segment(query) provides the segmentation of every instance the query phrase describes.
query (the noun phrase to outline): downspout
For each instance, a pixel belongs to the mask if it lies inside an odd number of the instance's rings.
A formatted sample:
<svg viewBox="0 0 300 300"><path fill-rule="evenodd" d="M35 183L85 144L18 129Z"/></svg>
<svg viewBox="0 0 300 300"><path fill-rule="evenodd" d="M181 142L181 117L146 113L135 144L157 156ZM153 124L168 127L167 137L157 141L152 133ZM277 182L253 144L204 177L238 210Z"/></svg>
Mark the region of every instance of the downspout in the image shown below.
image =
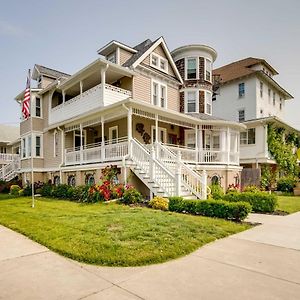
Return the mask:
<svg viewBox="0 0 300 300"><path fill-rule="evenodd" d="M64 162L64 130L62 129L58 126L57 128L61 133L61 163L59 165L60 181L62 184L62 172L61 167L63 166Z"/></svg>

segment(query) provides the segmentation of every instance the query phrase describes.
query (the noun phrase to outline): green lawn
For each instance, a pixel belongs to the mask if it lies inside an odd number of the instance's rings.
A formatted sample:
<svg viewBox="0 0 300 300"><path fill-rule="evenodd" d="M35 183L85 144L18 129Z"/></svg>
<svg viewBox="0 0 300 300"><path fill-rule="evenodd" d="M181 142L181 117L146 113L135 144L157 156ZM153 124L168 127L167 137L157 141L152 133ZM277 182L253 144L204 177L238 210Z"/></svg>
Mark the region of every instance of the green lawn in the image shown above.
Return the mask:
<svg viewBox="0 0 300 300"><path fill-rule="evenodd" d="M283 211L289 213L293 213L299 211L300 211L300 196L278 196L278 205L277 210Z"/></svg>
<svg viewBox="0 0 300 300"><path fill-rule="evenodd" d="M147 208L122 206L122 205L105 203L85 205L67 201L39 198L36 202L36 208L31 208L31 198L22 197L22 198L0 200L0 223L14 230L19 232L61 254L76 260L88 263L110 266L136 266L163 262L172 259L185 255L195 250L199 247L214 240L248 229L249 225L230 222L224 220L159 211Z"/></svg>

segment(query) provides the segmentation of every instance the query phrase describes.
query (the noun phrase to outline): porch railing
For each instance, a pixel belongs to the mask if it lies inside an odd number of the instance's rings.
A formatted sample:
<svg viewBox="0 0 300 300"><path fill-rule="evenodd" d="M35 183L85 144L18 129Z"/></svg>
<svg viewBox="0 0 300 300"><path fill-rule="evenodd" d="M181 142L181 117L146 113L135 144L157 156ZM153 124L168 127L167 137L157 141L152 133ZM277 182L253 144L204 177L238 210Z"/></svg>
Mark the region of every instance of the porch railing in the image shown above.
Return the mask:
<svg viewBox="0 0 300 300"><path fill-rule="evenodd" d="M123 137L119 138L105 141L104 145L97 143L85 145L81 147L69 148L65 150L65 165L78 165L82 164L102 162L111 161L122 159L122 157L128 155L128 142L127 137Z"/></svg>
<svg viewBox="0 0 300 300"><path fill-rule="evenodd" d="M2 153L1 153L0 154L0 161L5 161L9 162L14 160L18 160L19 158L19 154Z"/></svg>

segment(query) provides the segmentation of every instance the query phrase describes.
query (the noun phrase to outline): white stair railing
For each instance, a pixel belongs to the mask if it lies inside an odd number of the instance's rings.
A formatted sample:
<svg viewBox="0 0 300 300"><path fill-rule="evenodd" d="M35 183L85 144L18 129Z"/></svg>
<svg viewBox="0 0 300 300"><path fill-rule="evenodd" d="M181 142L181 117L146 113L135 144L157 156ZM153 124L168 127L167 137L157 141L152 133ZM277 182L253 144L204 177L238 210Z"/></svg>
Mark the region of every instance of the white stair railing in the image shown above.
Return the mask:
<svg viewBox="0 0 300 300"><path fill-rule="evenodd" d="M204 169L202 176L191 168L181 160L181 155L179 151L176 155L166 147L160 143L156 143L157 151L157 155L158 155L157 159L163 163L174 175L179 174L181 175L181 183L192 193L199 199L207 199L207 179L206 172Z"/></svg>
<svg viewBox="0 0 300 300"><path fill-rule="evenodd" d="M147 175L148 175L153 182L159 185L167 195L168 196L173 196L178 195L176 187L177 183L174 175L164 166L155 158L154 148L150 151L140 144L137 140L134 139L130 141L130 151L131 157L133 161L137 166L139 168Z"/></svg>
<svg viewBox="0 0 300 300"><path fill-rule="evenodd" d="M0 170L0 179L2 180L9 181L15 177L20 167L20 160L15 158L15 159L8 164L3 166Z"/></svg>

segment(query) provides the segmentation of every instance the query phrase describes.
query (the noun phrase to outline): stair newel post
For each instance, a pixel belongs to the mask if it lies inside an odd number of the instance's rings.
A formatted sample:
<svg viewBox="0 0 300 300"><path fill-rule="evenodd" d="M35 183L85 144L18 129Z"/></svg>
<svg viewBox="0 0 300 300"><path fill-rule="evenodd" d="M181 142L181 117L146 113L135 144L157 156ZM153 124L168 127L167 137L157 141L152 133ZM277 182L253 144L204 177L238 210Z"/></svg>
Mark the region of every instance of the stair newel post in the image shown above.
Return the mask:
<svg viewBox="0 0 300 300"><path fill-rule="evenodd" d="M206 170L203 170L202 175L203 183L202 192L202 196L203 200L206 200L207 198L207 174Z"/></svg>
<svg viewBox="0 0 300 300"><path fill-rule="evenodd" d="M177 164L176 165L175 177L176 189L176 196L180 196L181 194L181 185L182 185L181 181L182 177L181 164L181 151L178 151L177 154L176 159Z"/></svg>
<svg viewBox="0 0 300 300"><path fill-rule="evenodd" d="M151 181L154 181L155 175L155 167L154 163L155 157L155 150L153 146L151 148L150 155L151 153L151 158L149 162L149 173Z"/></svg>

